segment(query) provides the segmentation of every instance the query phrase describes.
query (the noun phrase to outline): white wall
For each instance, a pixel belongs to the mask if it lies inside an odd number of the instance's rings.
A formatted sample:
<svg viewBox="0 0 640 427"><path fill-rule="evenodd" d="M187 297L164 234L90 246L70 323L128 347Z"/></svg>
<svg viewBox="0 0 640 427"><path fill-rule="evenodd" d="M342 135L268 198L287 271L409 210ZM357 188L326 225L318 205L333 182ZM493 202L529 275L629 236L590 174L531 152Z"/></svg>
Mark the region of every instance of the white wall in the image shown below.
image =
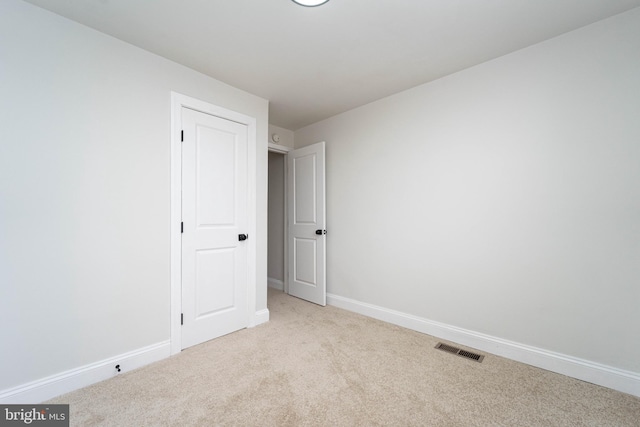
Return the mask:
<svg viewBox="0 0 640 427"><path fill-rule="evenodd" d="M339 296L626 371L640 373L640 91L640 8L551 40L303 128L295 133L296 148L322 140L327 142L328 292Z"/></svg>
<svg viewBox="0 0 640 427"><path fill-rule="evenodd" d="M294 132L290 130L273 125L269 124L269 142L274 143L271 138L274 133L280 135L280 141L276 144L291 148L294 148Z"/></svg>
<svg viewBox="0 0 640 427"><path fill-rule="evenodd" d="M266 219L268 102L196 72L18 0L0 1L0 337L0 391L170 339L169 326L170 91L175 91L257 118L258 249L256 310L266 309Z"/></svg>
<svg viewBox="0 0 640 427"><path fill-rule="evenodd" d="M270 285L278 288L282 288L284 277L284 179L284 165L285 155L277 153L270 152L268 156L268 175L269 179L268 192L268 265L267 269L268 279L271 280Z"/></svg>

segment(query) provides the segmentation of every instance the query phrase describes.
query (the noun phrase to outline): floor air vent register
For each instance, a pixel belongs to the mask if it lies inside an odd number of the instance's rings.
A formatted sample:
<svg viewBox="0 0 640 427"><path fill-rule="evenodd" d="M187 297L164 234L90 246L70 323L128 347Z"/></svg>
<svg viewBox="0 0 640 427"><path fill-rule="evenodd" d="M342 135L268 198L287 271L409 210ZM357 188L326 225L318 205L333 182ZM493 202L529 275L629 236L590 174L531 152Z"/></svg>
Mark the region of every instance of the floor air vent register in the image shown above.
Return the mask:
<svg viewBox="0 0 640 427"><path fill-rule="evenodd" d="M480 363L484 358L484 356L479 354L467 351L456 347L441 343L438 343L434 348L444 351L472 360L476 361Z"/></svg>

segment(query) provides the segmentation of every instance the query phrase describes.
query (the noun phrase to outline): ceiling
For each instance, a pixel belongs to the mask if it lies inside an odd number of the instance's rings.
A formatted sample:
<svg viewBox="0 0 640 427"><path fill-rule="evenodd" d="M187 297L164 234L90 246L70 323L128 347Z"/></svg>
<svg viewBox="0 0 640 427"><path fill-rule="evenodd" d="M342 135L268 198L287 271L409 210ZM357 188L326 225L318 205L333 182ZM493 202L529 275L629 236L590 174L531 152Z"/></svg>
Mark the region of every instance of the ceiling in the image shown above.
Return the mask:
<svg viewBox="0 0 640 427"><path fill-rule="evenodd" d="M184 65L270 101L270 124L293 130L392 94L433 80L639 6L639 0L331 0L323 6L311 8L298 6L290 0L26 0L32 3Z"/></svg>

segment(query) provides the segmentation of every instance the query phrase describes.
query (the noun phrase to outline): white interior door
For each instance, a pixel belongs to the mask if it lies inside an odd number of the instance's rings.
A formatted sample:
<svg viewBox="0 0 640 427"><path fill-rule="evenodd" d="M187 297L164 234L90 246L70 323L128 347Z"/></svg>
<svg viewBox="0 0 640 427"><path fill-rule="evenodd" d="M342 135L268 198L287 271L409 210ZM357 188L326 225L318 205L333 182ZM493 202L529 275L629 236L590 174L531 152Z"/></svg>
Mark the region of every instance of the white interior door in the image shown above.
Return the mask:
<svg viewBox="0 0 640 427"><path fill-rule="evenodd" d="M182 145L182 308L183 312L182 339L182 349L248 326L247 275L248 253L246 241L240 240L248 228L247 165L248 131L245 125L182 107L183 140Z"/></svg>
<svg viewBox="0 0 640 427"><path fill-rule="evenodd" d="M288 218L288 270L289 294L323 306L326 305L326 221L325 198L325 142L320 142L312 145L291 151L287 154Z"/></svg>

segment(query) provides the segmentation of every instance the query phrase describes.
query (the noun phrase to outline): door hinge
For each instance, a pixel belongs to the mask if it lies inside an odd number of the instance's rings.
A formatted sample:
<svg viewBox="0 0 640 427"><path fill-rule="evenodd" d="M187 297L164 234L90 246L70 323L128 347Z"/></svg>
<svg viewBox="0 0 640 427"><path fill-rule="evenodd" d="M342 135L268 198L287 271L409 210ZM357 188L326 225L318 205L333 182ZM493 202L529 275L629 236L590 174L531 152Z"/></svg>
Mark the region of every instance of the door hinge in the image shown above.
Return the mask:
<svg viewBox="0 0 640 427"><path fill-rule="evenodd" d="M183 325L184 316L182 312L181 315L181 325Z"/></svg>
<svg viewBox="0 0 640 427"><path fill-rule="evenodd" d="M185 223L181 222L181 233L185 232L184 231L184 224Z"/></svg>
<svg viewBox="0 0 640 427"><path fill-rule="evenodd" d="M185 141L184 140L184 132L185 131L181 130L181 142Z"/></svg>

